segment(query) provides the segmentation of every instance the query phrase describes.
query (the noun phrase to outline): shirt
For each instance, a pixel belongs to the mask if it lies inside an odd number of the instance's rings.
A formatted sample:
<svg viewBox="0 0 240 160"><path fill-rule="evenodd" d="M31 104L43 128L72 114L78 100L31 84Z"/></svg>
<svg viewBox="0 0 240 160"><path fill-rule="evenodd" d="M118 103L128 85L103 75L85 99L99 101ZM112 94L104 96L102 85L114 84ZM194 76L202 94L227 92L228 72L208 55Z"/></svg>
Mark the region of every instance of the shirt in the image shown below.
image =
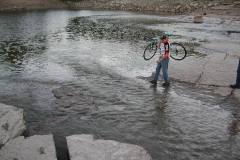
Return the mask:
<svg viewBox="0 0 240 160"><path fill-rule="evenodd" d="M162 56L163 59L169 59L170 58L170 54L169 47L169 45L170 47L169 42L164 42L166 43L161 43L160 46L160 52Z"/></svg>

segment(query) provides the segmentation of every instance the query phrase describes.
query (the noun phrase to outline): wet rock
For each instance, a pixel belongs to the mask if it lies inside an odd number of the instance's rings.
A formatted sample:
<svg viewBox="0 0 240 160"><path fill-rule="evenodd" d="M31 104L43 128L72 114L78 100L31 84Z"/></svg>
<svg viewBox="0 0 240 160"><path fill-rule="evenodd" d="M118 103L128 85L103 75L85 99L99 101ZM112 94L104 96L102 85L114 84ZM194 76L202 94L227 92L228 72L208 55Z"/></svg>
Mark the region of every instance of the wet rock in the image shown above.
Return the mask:
<svg viewBox="0 0 240 160"><path fill-rule="evenodd" d="M214 92L217 94L221 95L222 96L226 96L224 97L229 96L232 94L232 89L229 87L217 87Z"/></svg>
<svg viewBox="0 0 240 160"><path fill-rule="evenodd" d="M235 89L234 92L234 94L233 94L236 99L240 102L240 89Z"/></svg>
<svg viewBox="0 0 240 160"><path fill-rule="evenodd" d="M55 147L52 135L44 135L40 136L33 136L25 139L21 136L11 140L7 143L5 145L0 151L0 159L3 160L57 160L56 155Z"/></svg>
<svg viewBox="0 0 240 160"><path fill-rule="evenodd" d="M193 22L196 23L203 23L203 16L201 15L195 15L193 18Z"/></svg>
<svg viewBox="0 0 240 160"><path fill-rule="evenodd" d="M11 139L18 136L22 134L25 129L25 123L23 117L23 110L15 107L3 104L0 104L0 145L2 145L4 144Z"/></svg>
<svg viewBox="0 0 240 160"><path fill-rule="evenodd" d="M75 135L67 137L67 142L69 149L70 155L70 159L73 160L126 160L151 160L151 158L149 154L142 148L138 146L129 144L120 143L115 141L109 140L95 140L92 135Z"/></svg>
<svg viewBox="0 0 240 160"><path fill-rule="evenodd" d="M169 74L171 77L172 78L177 80L180 81L184 82L197 83L201 77L203 69L203 68L205 61L206 60L193 57L189 57L185 60L181 61L177 61L171 60L170 63L169 70Z"/></svg>
<svg viewBox="0 0 240 160"><path fill-rule="evenodd" d="M234 83L236 78L236 70L238 63L238 61L233 57L227 55L221 54L211 54L213 55L209 55L204 58L189 57L182 61L173 61L172 59L169 69L169 73L171 77L171 78L176 79L180 81L187 82L204 85L214 86L218 87L229 88L229 85ZM227 95L229 92L228 90Z"/></svg>
<svg viewBox="0 0 240 160"><path fill-rule="evenodd" d="M227 55L221 54L212 54L214 55L207 56L206 59L206 64L204 65L203 74L199 82L201 84L211 85L220 86L225 86L227 87L235 81L236 77L236 73L235 69L237 68L238 62L235 58Z"/></svg>

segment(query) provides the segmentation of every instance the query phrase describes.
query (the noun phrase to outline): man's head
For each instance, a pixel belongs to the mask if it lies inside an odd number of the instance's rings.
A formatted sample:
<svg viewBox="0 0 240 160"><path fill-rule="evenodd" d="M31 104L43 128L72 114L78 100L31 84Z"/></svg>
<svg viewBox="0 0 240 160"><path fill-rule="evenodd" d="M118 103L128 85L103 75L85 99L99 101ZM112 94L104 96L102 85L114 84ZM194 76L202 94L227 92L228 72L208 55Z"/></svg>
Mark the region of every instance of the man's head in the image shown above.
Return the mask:
<svg viewBox="0 0 240 160"><path fill-rule="evenodd" d="M161 40L163 43L167 41L168 39L169 38L165 35L164 34L161 38Z"/></svg>

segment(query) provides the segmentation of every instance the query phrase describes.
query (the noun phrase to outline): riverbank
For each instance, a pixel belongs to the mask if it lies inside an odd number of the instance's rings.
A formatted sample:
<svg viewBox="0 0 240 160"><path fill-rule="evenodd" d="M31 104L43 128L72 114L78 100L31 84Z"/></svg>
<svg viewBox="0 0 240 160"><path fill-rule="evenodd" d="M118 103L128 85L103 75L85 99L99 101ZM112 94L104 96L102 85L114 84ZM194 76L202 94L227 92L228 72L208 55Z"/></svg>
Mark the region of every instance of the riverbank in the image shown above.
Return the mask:
<svg viewBox="0 0 240 160"><path fill-rule="evenodd" d="M58 0L1 0L0 3L0 11L5 12L23 11L34 10L39 10L56 9L66 9L67 7L67 5L62 2Z"/></svg>
<svg viewBox="0 0 240 160"><path fill-rule="evenodd" d="M16 0L18 1L12 0L2 0L0 3L0 11L13 11L32 10L36 10L59 9L69 9L80 10L84 9L95 10L109 10L128 11L157 14L164 15L174 15L194 13L197 14L204 14L202 13L217 15L223 15L240 16L240 2L235 0L225 1L227 0L215 1L211 1L205 0L207 1L185 0L176 1L156 0L149 1L141 0L124 0L120 1L114 0L85 0L78 2L55 0Z"/></svg>

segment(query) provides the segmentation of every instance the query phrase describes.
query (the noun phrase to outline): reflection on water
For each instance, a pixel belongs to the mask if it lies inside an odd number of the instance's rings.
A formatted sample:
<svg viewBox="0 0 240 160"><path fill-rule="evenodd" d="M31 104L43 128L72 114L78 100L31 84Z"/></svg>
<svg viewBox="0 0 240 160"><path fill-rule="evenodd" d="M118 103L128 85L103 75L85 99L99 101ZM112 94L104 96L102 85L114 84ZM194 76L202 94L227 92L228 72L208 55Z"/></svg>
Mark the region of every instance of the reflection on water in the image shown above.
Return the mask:
<svg viewBox="0 0 240 160"><path fill-rule="evenodd" d="M160 86L151 87L145 78L140 79L135 77L143 74L150 75L155 65L154 61L145 62L141 56L145 44L142 40L146 36L150 37L160 34L161 30L148 29L147 25L158 25L175 26L172 18L170 23L165 16L161 22L161 17L151 16L135 15L131 13L122 13L117 16L115 12L67 11L61 11L47 12L30 12L18 14L6 14L0 15L0 89L0 102L18 106L25 110L28 130L30 135L54 133L60 160L67 159L65 143L62 137L74 134L94 134L97 138L111 139L140 145L149 151L154 160L162 159L167 160L197 159L220 160L234 160L239 158L240 140L239 129L240 113L239 104L234 99L221 97L212 93L211 88L203 90L187 84L173 82L169 88L164 88ZM180 27L188 26L188 23L182 23Z"/></svg>

